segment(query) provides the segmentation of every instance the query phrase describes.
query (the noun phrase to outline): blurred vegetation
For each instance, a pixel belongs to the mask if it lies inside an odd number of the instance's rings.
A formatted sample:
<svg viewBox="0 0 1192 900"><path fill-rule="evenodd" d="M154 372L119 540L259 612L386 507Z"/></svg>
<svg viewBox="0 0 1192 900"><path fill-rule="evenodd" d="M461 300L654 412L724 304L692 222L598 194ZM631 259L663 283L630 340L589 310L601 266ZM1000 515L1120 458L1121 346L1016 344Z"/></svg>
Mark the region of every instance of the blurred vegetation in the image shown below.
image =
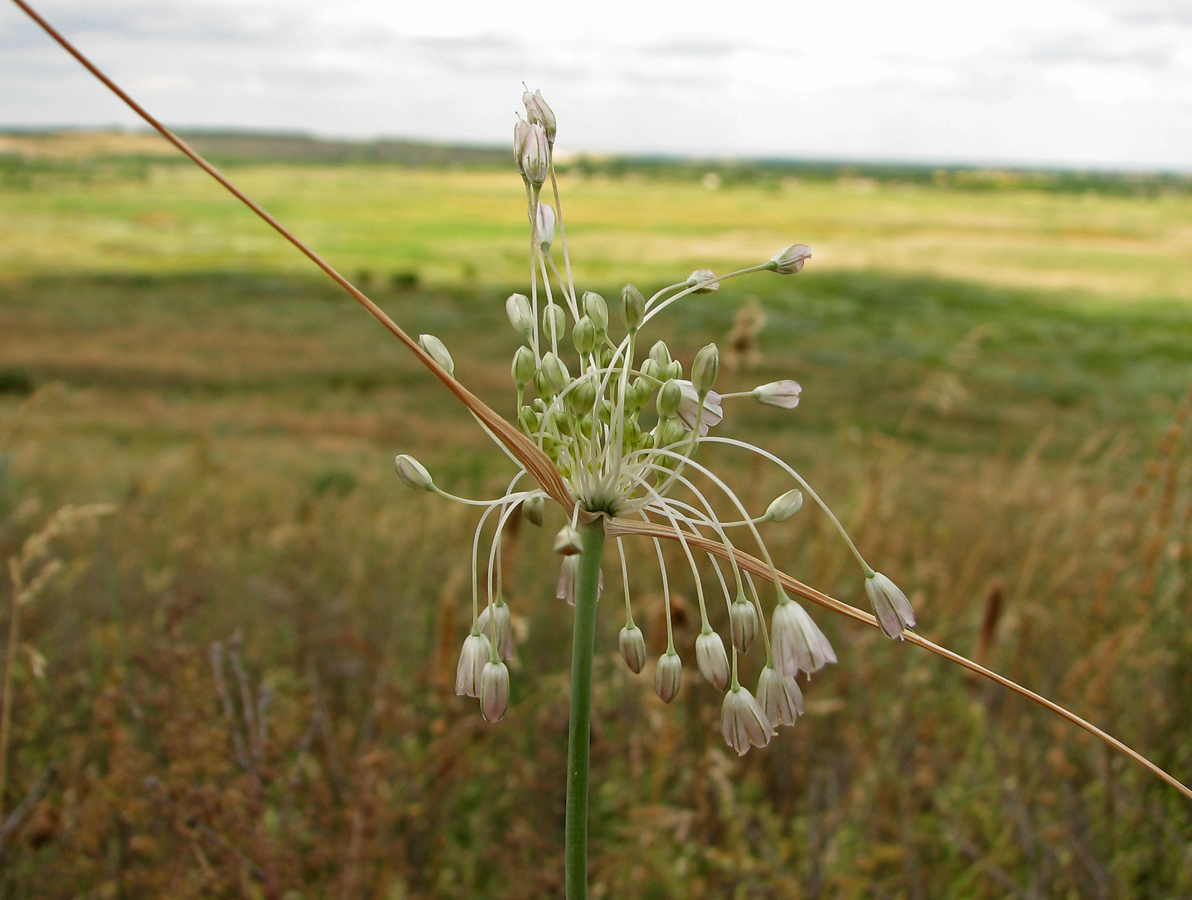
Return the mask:
<svg viewBox="0 0 1192 900"><path fill-rule="evenodd" d="M7 782L0 800L0 897L560 897L569 611L554 599L553 530L518 525L505 565L520 641L510 715L494 727L452 692L455 656L467 627L470 513L404 489L390 470L394 453L413 452L448 490L483 497L500 490L509 469L468 417L376 324L188 170L148 159L146 174L8 185L0 197L0 551L15 560L63 507L111 503L111 514L44 538L33 574L53 564L55 577L20 607ZM704 264L750 262L797 238L814 243L817 256L797 278L755 277L676 307L664 333L686 364L700 345L727 336L738 308L754 296L768 320L750 364L721 374L726 391L791 376L805 388L797 411L731 406L724 430L782 454L828 499L868 556L912 594L924 635L978 659L1092 719L1186 781L1192 776L1192 587L1192 236L1185 199L864 185L840 178L779 189L639 177L568 179L564 196L581 284L613 296L626 276L655 287ZM841 659L805 687L809 714L765 749L736 760L718 734L719 697L694 674L691 624L677 635L689 677L669 708L615 656L620 575L610 566L602 615L594 741L593 896L612 898L1168 898L1192 895L1192 808L1173 791L1069 726L918 651L814 611ZM524 239L515 175L370 166L249 164L236 171L251 192L330 255L409 331L437 333L454 352L460 378L500 411L511 413L504 297L519 286ZM809 509L773 533L778 564L815 586L863 606L860 577L822 519ZM656 642L661 595L650 546L628 545L641 623ZM773 471L713 458L754 509L788 487ZM13 590L0 594L6 636L12 623ZM679 576L676 603L691 601L691 582Z"/></svg>

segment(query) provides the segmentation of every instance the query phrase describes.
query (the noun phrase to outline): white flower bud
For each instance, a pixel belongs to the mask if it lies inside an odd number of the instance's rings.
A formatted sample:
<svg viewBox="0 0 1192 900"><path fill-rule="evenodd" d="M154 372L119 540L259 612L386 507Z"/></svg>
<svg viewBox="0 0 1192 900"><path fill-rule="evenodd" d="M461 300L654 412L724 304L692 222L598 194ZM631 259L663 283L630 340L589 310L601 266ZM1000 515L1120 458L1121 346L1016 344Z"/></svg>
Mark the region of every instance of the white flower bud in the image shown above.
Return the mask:
<svg viewBox="0 0 1192 900"><path fill-rule="evenodd" d="M527 521L536 526L541 526L544 520L545 502L545 498L539 494L526 499L522 505L522 512Z"/></svg>
<svg viewBox="0 0 1192 900"><path fill-rule="evenodd" d="M760 403L787 409L795 408L799 404L801 387L797 382L790 380L782 380L757 387L751 392L751 396Z"/></svg>
<svg viewBox="0 0 1192 900"><path fill-rule="evenodd" d="M514 155L519 169L524 175L522 158L525 151L532 125L531 123L523 119L519 115L517 123L515 124L514 141Z"/></svg>
<svg viewBox="0 0 1192 900"><path fill-rule="evenodd" d="M626 284L621 291L622 316L627 328L632 332L637 330L643 322L645 313L645 299L639 290L632 284Z"/></svg>
<svg viewBox="0 0 1192 900"><path fill-rule="evenodd" d="M457 695L475 697L479 696L484 666L491 658L491 645L488 638L482 634L470 634L465 640L457 667L457 673L455 690Z"/></svg>
<svg viewBox="0 0 1192 900"><path fill-rule="evenodd" d="M739 686L728 692L722 704L721 723L722 734L728 745L740 755L744 755L752 746L763 747L768 744L775 731L762 707L749 691Z"/></svg>
<svg viewBox="0 0 1192 900"><path fill-rule="evenodd" d="M544 251L548 249L553 241L556 228L556 214L551 204L539 203L536 221L537 236L541 247Z"/></svg>
<svg viewBox="0 0 1192 900"><path fill-rule="evenodd" d="M769 263L771 270L779 274L793 274L799 272L803 266L806 259L810 258L812 254L811 248L804 244L796 244L783 249L774 254Z"/></svg>
<svg viewBox="0 0 1192 900"><path fill-rule="evenodd" d="M571 382L571 378L565 363L549 350L542 358L541 371L546 385L553 394L561 393Z"/></svg>
<svg viewBox="0 0 1192 900"><path fill-rule="evenodd" d="M644 377L660 380L661 367L657 361L648 357L641 362L640 371Z"/></svg>
<svg viewBox="0 0 1192 900"><path fill-rule="evenodd" d="M483 668L480 689L480 701L482 714L486 721L493 723L498 722L504 716L508 706L509 692L509 673L505 662L487 662Z"/></svg>
<svg viewBox="0 0 1192 900"><path fill-rule="evenodd" d="M596 328L598 333L606 332L608 324L608 311L606 302L600 294L589 291L583 294L582 299L585 313L592 321Z"/></svg>
<svg viewBox="0 0 1192 900"><path fill-rule="evenodd" d="M803 504L803 494L797 489L792 489L772 501L763 517L765 521L778 522L785 521L793 517L801 508Z"/></svg>
<svg viewBox="0 0 1192 900"><path fill-rule="evenodd" d="M773 666L768 665L763 668L759 681L756 698L763 709L772 727L777 728L784 725L793 725L804 708L802 691L794 677L779 675Z"/></svg>
<svg viewBox="0 0 1192 900"><path fill-rule="evenodd" d="M511 367L511 375L515 385L519 388L523 388L531 382L537 370L533 352L526 346L522 345L515 351Z"/></svg>
<svg viewBox="0 0 1192 900"><path fill-rule="evenodd" d="M644 666L646 658L646 650L643 632L634 624L631 628L628 624L621 629L619 636L620 651L629 669L636 674L640 673Z"/></svg>
<svg viewBox="0 0 1192 900"><path fill-rule="evenodd" d="M553 339L557 341L563 339L566 331L566 312L562 307L556 304L549 304L543 311L543 330L548 340Z"/></svg>
<svg viewBox="0 0 1192 900"><path fill-rule="evenodd" d="M506 312L511 325L515 331L521 334L526 334L534 329L534 319L529 298L519 292L510 295L506 302Z"/></svg>
<svg viewBox="0 0 1192 900"><path fill-rule="evenodd" d="M699 635L696 640L697 664L702 677L719 690L723 690L727 687L729 678L729 663L725 647L721 638L718 633L710 630Z"/></svg>
<svg viewBox="0 0 1192 900"><path fill-rule="evenodd" d="M758 633L760 624L756 608L746 599L742 592L730 606L730 631L732 642L739 653L744 654L749 650Z"/></svg>
<svg viewBox="0 0 1192 900"><path fill-rule="evenodd" d="M700 409L700 397L691 381L676 381L682 392L682 398L677 414L688 430L694 429L697 421L697 413ZM720 394L708 390L702 401L702 413L698 414L700 436L706 436L710 428L718 424L723 418Z"/></svg>
<svg viewBox="0 0 1192 900"><path fill-rule="evenodd" d="M554 552L566 556L574 556L582 553L583 549L581 536L577 530L570 525L566 525L557 533L554 543Z"/></svg>
<svg viewBox="0 0 1192 900"><path fill-rule="evenodd" d="M451 356L444 344L436 336L428 334L421 334L418 341L420 347L441 367L450 375L454 376L455 365Z"/></svg>
<svg viewBox="0 0 1192 900"><path fill-rule="evenodd" d="M479 629L491 642L496 639L498 655L502 660L512 660L514 655L514 647L511 614L508 606L497 598L497 602L487 606L481 611L477 621ZM496 635L494 639L494 620Z"/></svg>
<svg viewBox="0 0 1192 900"><path fill-rule="evenodd" d="M400 479L409 487L429 491L433 489L433 480L426 468L410 455L402 454L395 457L395 469Z"/></svg>
<svg viewBox="0 0 1192 900"><path fill-rule="evenodd" d="M888 578L880 573L874 573L867 577L865 585L866 591L883 631L888 637L902 639L903 628L913 628L916 622L913 610L904 593Z"/></svg>
<svg viewBox="0 0 1192 900"><path fill-rule="evenodd" d="M679 382L672 380L662 385L657 394L656 403L658 414L661 419L668 419L676 415L683 398L682 388Z"/></svg>
<svg viewBox="0 0 1192 900"><path fill-rule="evenodd" d="M530 122L524 130L524 139L518 159L519 169L526 180L531 184L537 186L543 184L549 172L550 162L550 147L543 125ZM515 134L515 148L517 144L518 133L523 130L519 127Z"/></svg>
<svg viewBox="0 0 1192 900"><path fill-rule="evenodd" d="M578 580L578 573L579 555L568 555L563 558L556 587L556 598L565 601L569 606L574 606Z"/></svg>
<svg viewBox="0 0 1192 900"><path fill-rule="evenodd" d="M653 391L653 386L647 378L639 377L631 382L626 391L625 405L628 411L633 412L640 411L645 405Z"/></svg>
<svg viewBox="0 0 1192 900"><path fill-rule="evenodd" d="M682 375L682 363L678 360L673 360L663 366L659 374L659 378L664 381L672 379L680 379Z"/></svg>
<svg viewBox="0 0 1192 900"><path fill-rule="evenodd" d="M801 671L813 673L827 664L836 662L836 656L829 642L800 604L793 601L782 592L779 596L779 603L773 615L772 628L772 646L775 668L779 674L794 677Z"/></svg>
<svg viewBox="0 0 1192 900"><path fill-rule="evenodd" d="M719 290L720 284L715 278L714 272L709 269L698 269L691 274L687 280L687 285L692 286L699 285L693 292L697 294L714 292Z"/></svg>
<svg viewBox="0 0 1192 900"><path fill-rule="evenodd" d="M554 113L544 100L540 91L536 91L532 94L527 90L523 95L523 100L529 121L543 126L549 143L553 146L557 131L557 121Z"/></svg>
<svg viewBox="0 0 1192 900"><path fill-rule="evenodd" d="M669 650L660 657L656 667L655 678L655 690L659 697L666 703L670 703L678 693L681 686L682 665L680 657L673 650Z"/></svg>
<svg viewBox="0 0 1192 900"><path fill-rule="evenodd" d="M590 317L585 315L578 320L572 330L572 341L578 353L583 354L589 354L595 349L597 342L597 330Z"/></svg>
<svg viewBox="0 0 1192 900"><path fill-rule="evenodd" d="M698 393L710 392L714 386L718 374L719 354L717 347L713 342L700 349L691 368L691 382Z"/></svg>

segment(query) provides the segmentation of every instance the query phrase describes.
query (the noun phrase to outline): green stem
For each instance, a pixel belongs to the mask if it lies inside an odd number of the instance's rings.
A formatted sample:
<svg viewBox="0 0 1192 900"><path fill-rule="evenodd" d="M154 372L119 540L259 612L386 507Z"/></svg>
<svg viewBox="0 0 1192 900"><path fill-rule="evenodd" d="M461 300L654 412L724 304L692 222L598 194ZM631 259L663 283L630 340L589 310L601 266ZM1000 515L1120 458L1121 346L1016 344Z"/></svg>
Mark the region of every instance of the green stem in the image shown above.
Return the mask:
<svg viewBox="0 0 1192 900"><path fill-rule="evenodd" d="M601 555L605 538L603 517L580 527L583 549L580 559L576 596L571 679L566 812L565 827L565 868L566 900L587 900L587 840L592 668Z"/></svg>

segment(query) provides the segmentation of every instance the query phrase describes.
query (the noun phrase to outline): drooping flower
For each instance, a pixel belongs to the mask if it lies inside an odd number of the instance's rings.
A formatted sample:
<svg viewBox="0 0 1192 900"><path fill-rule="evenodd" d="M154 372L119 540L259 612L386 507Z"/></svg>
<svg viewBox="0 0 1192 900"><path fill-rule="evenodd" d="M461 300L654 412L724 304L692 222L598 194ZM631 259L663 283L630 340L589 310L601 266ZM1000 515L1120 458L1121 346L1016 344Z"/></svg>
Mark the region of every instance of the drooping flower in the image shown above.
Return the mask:
<svg viewBox="0 0 1192 900"><path fill-rule="evenodd" d="M762 707L749 691L739 686L735 686L726 694L722 704L721 719L722 734L728 745L740 755L744 755L752 746L763 747L768 744L772 736L776 733Z"/></svg>
<svg viewBox="0 0 1192 900"><path fill-rule="evenodd" d="M913 608L902 591L887 577L875 571L866 578L865 588L883 632L889 637L901 639L904 628L914 628L916 623Z"/></svg>

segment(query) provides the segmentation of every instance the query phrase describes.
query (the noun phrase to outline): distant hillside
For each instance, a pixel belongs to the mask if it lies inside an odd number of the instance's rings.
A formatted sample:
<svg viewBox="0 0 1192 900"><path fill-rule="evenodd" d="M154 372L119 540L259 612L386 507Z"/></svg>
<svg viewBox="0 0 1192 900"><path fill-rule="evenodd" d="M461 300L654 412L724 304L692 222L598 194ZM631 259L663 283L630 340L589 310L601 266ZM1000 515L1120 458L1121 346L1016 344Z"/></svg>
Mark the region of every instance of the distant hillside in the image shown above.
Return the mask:
<svg viewBox="0 0 1192 900"><path fill-rule="evenodd" d="M658 156L622 156L578 154L556 160L561 173L577 172L593 177L628 177L696 181L722 186L778 184L792 178L814 181L850 181L860 189L879 184L900 184L967 190L1028 189L1059 192L1146 196L1192 193L1192 175L1180 173L948 166L922 164L779 159L704 159ZM391 139L363 141L318 138L306 135L227 131L183 131L180 135L200 152L221 166L268 163L307 165L392 165L423 168L506 168L512 165L511 150L505 147L441 144ZM151 133L61 131L0 131L0 185L19 186L41 177L66 176L97 177L108 171L128 175L168 161L187 164L165 141Z"/></svg>

